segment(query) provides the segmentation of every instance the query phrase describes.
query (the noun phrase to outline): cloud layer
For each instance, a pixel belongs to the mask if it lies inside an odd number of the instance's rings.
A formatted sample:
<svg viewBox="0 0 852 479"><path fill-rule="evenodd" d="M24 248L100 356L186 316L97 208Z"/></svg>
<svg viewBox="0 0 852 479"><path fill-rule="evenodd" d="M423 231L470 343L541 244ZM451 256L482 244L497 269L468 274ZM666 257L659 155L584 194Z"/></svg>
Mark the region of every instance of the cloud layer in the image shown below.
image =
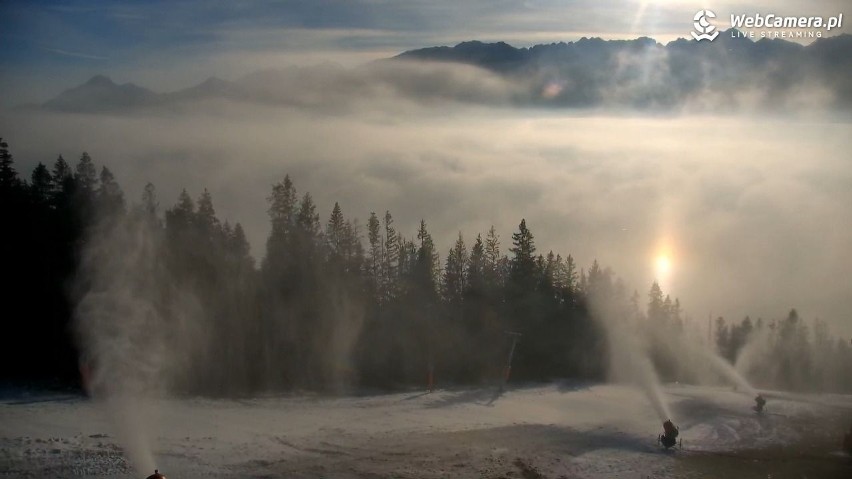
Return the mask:
<svg viewBox="0 0 852 479"><path fill-rule="evenodd" d="M807 318L818 316L829 321L843 334L851 334L852 296L843 280L851 272L852 170L847 160L852 134L849 123L816 117L783 120L757 116L673 116L646 118L608 114L484 108L447 104L428 107L413 104L330 112L292 107L268 107L223 103L192 112L133 116L79 115L32 112L3 113L0 123L21 171L28 173L37 161L52 163L60 152L70 160L86 149L98 163L110 166L131 198L137 198L147 180L157 185L162 208L171 206L184 186L196 197L207 186L222 217L244 224L256 257L260 257L268 229L265 199L273 182L290 173L300 192L311 191L325 220L335 200L340 202L346 215L365 222L370 211L392 211L400 231L411 237L420 218L425 218L443 256L460 229L469 241L493 224L501 234L505 252L520 219L526 218L541 252L572 253L582 266L596 259L611 267L642 295L655 277L654 260L664 248L672 258L672 274L660 279L666 292L678 297L695 320L705 321L707 315L779 317L795 306Z"/></svg>

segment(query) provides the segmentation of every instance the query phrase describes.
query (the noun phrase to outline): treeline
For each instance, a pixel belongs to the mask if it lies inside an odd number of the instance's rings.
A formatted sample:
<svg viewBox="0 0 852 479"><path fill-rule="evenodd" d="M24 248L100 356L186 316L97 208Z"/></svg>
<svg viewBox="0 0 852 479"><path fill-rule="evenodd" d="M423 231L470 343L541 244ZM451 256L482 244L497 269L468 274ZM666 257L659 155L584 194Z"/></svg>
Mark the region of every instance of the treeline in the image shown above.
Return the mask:
<svg viewBox="0 0 852 479"><path fill-rule="evenodd" d="M512 379L537 380L568 376L603 378L606 366L605 337L588 313L585 290L592 288L613 289L611 273L594 264L586 275L569 256L537 253L533 235L523 219L507 246L494 229L467 241L461 233L442 261L424 220L411 238L397 231L391 212L370 215L365 226L345 217L338 203L323 222L309 193L300 194L289 177L274 185L268 198L271 228L263 261L257 266L239 222L232 225L216 216L211 195L205 190L195 200L184 190L174 206L161 211L154 186L148 183L139 202L130 206L108 168L98 170L85 152L73 168L60 156L51 169L39 163L28 182L19 179L6 143L2 144L2 214L9 228L2 245L6 267L3 292L8 327L2 365L4 380L72 385L78 383L78 365L102 367L77 347L80 342L73 320L80 302L104 281L90 278L83 260L110 252L126 263L134 253L102 242L110 227L127 220L146 223L157 257L144 259L163 267L137 267L139 276L150 275L163 291L150 295L150 281L133 281L136 295L148 295L164 330L175 332L175 324L183 320L172 306L178 295L193 298L191 308L183 304L180 316L193 309L192 335L167 346L188 351L168 377L174 390L190 393L234 395L294 389L344 391L356 387L394 388L434 383L442 385L501 380L506 373L512 331L522 334L511 369Z"/></svg>
<svg viewBox="0 0 852 479"><path fill-rule="evenodd" d="M524 381L568 377L596 380L606 377L609 358L607 336L596 315L638 320L651 339L651 355L663 378L685 380L690 377L670 337L682 338L687 323L678 300L667 297L655 282L646 302L595 261L588 269L579 268L572 256L537 252L533 234L523 219L505 244L494 228L468 239L461 233L442 259L424 220L410 238L397 230L391 212L371 213L365 225L345 216L337 203L323 220L310 194L299 192L289 177L273 185L268 197L270 230L260 265L252 257L241 224L220 220L207 189L195 199L184 189L173 207L161 208L153 184L146 185L139 201L129 205L108 167L97 168L85 152L72 168L60 155L51 168L39 163L28 182L19 178L7 145L0 140L0 204L5 231L0 237L4 273L0 299L5 319L0 382L79 387L81 376L95 376L112 362L132 363L112 371L113 377L126 377L132 369L159 370L158 378L176 393L234 396L301 389L340 393L360 388L394 389L415 386L492 383L505 380L513 338L521 334L511 367L512 380ZM754 355L753 367L764 370L786 351L786 341L770 355ZM781 386L794 368L816 367L823 359L798 364L791 355L792 365L768 380ZM838 354L850 355L850 348L837 344Z"/></svg>

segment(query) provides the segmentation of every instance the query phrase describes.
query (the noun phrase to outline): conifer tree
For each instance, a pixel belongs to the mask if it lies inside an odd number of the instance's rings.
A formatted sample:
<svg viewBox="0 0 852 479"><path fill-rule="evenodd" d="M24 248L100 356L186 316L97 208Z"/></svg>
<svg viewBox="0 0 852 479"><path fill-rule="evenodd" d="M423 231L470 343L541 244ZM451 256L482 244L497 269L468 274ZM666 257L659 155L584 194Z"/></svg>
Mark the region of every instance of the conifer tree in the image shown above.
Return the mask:
<svg viewBox="0 0 852 479"><path fill-rule="evenodd" d="M481 234L478 234L475 243L471 249L470 258L467 267L465 284L467 291L479 295L484 293L486 281L485 276L486 261L485 254L485 248Z"/></svg>
<svg viewBox="0 0 852 479"><path fill-rule="evenodd" d="M9 150L7 142L0 138L0 191L6 192L18 188L21 184L13 164L13 157Z"/></svg>
<svg viewBox="0 0 852 479"><path fill-rule="evenodd" d="M536 250L533 235L527 227L525 219L522 219L517 233L513 233L512 237L513 241L513 246L510 250L514 256L511 262L511 276L514 286L520 291L530 291L535 287L536 269L536 258L534 254Z"/></svg>
<svg viewBox="0 0 852 479"><path fill-rule="evenodd" d="M452 304L457 305L463 301L464 294L467 289L466 279L466 272L468 265L468 258L467 249L461 232L460 231L458 237L454 245L448 252L444 271L443 286L443 290L445 300Z"/></svg>
<svg viewBox="0 0 852 479"><path fill-rule="evenodd" d="M393 226L394 222L390 212L386 211L384 218L384 228L385 232L383 253L382 270L382 294L384 301L388 301L395 297L398 289L398 285L400 256L400 242L398 234Z"/></svg>
<svg viewBox="0 0 852 479"><path fill-rule="evenodd" d="M53 180L49 171L45 165L39 162L33 171L31 176L30 189L36 202L40 204L47 204L49 201L51 196Z"/></svg>
<svg viewBox="0 0 852 479"><path fill-rule="evenodd" d="M90 195L96 190L98 178L95 166L91 158L87 152L84 152L75 168L75 172L74 179L82 195Z"/></svg>
<svg viewBox="0 0 852 479"><path fill-rule="evenodd" d="M99 211L97 212L107 218L114 218L125 212L125 206L124 195L112 172L105 166L103 166L99 177L100 181L99 186L96 192L96 198Z"/></svg>

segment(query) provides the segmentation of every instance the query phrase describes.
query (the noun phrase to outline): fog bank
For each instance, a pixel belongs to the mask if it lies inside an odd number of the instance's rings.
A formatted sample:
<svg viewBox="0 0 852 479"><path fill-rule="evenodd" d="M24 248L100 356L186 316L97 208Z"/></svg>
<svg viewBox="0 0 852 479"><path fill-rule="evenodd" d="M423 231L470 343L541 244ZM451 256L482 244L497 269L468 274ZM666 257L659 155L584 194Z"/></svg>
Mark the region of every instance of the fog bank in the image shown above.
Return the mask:
<svg viewBox="0 0 852 479"><path fill-rule="evenodd" d="M454 104L428 107L409 104L331 114L290 107L268 108L221 102L191 112L130 116L3 112L0 123L24 175L39 161L50 165L60 153L73 162L84 149L99 163L110 166L130 199L138 198L146 181L156 184L163 210L175 202L182 187L195 196L207 186L222 217L242 223L258 259L269 231L266 200L272 184L289 172L302 192L310 190L324 219L335 201L364 224L370 211L392 210L401 233L412 236L419 218L426 218L442 256L460 229L470 238L494 225L506 244L519 219L526 218L540 251L571 253L583 267L597 258L643 294L655 278L670 295L680 298L688 314L703 321L708 316L780 318L793 306L806 318L821 317L842 335L852 334L848 313L852 308L852 296L841 280L852 271L852 231L845 225L852 224L852 168L845 159L852 143L849 123L822 117L775 119L756 116L684 116L640 117L592 112L583 113L467 107ZM671 259L671 269L662 275L653 262L664 251Z"/></svg>

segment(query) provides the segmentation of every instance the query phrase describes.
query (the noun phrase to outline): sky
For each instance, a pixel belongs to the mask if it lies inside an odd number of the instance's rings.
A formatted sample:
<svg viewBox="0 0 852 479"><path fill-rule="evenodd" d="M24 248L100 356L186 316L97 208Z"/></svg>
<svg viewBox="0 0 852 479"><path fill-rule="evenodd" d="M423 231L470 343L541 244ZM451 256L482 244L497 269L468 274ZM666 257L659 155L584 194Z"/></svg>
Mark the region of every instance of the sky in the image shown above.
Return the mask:
<svg viewBox="0 0 852 479"><path fill-rule="evenodd" d="M190 86L214 75L228 80L260 69L326 61L350 65L393 55L408 49L437 45L453 45L464 40L503 41L518 46L576 40L585 36L619 40L647 36L664 43L690 34L693 14L699 9L712 7L723 30L729 22L730 13L760 12L781 15L835 15L844 11L845 0L786 1L676 0L417 0L239 0L223 2L196 0L159 1L87 0L76 1L4 0L0 5L4 26L0 34L0 88L11 94L0 100L3 104L45 101L69 86L79 84L95 74L107 74L120 83L131 81L162 92ZM846 25L831 34L851 32Z"/></svg>
<svg viewBox="0 0 852 479"><path fill-rule="evenodd" d="M331 62L353 67L409 49L477 39L526 46L597 36L609 39L654 38L662 43L690 35L693 14L702 7L715 9L722 29L730 12L758 12L785 15L852 15L844 0L780 2L584 0L576 1L431 0L249 1L79 2L0 1L0 92L0 136L7 140L25 176L37 162L52 163L60 152L73 162L84 151L112 169L132 201L148 180L157 185L162 209L172 205L183 187L195 198L208 187L220 216L244 225L255 257L261 258L268 229L265 199L272 184L289 172L300 192L311 191L324 219L336 200L363 225L371 211L391 210L402 233L411 238L421 217L426 219L443 257L460 230L469 242L494 224L507 252L511 233L525 217L542 253L572 254L584 268L596 258L643 295L655 279L699 322L712 316L778 318L795 306L805 318L826 318L839 333L852 337L852 291L846 281L852 271L852 167L848 162L852 133L849 122L823 117L750 113L726 116L542 111L455 105L417 105L393 95L359 103L344 112L324 112L295 107L229 105L152 115L78 115L14 110L21 103L40 103L98 73L163 92L189 87L212 75L233 80L259 70ZM482 75L483 86L500 83ZM481 74L459 69L459 77Z"/></svg>

